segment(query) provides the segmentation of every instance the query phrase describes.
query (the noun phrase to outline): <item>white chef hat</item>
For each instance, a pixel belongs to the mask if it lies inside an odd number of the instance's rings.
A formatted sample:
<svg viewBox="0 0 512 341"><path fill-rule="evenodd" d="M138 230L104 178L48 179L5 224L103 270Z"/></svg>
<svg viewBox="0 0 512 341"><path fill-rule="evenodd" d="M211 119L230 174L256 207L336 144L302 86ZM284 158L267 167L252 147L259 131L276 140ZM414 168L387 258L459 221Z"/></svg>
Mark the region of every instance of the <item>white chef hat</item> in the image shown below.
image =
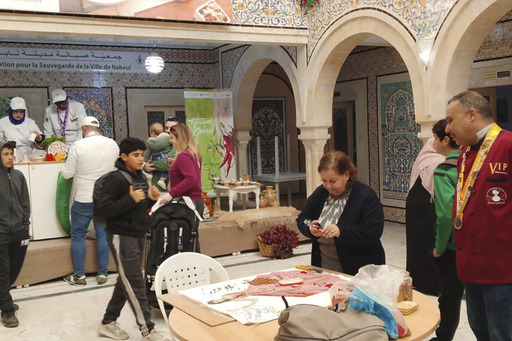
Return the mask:
<svg viewBox="0 0 512 341"><path fill-rule="evenodd" d="M24 99L20 97L13 97L10 102L10 106L12 109L13 110L18 110L20 109L27 110L26 104Z"/></svg>
<svg viewBox="0 0 512 341"><path fill-rule="evenodd" d="M80 126L91 126L100 128L99 127L99 122L95 117L91 116L87 116L83 118L82 118L79 123Z"/></svg>
<svg viewBox="0 0 512 341"><path fill-rule="evenodd" d="M66 92L62 89L56 89L52 91L52 99L53 103L54 103L60 102L66 100L67 96Z"/></svg>

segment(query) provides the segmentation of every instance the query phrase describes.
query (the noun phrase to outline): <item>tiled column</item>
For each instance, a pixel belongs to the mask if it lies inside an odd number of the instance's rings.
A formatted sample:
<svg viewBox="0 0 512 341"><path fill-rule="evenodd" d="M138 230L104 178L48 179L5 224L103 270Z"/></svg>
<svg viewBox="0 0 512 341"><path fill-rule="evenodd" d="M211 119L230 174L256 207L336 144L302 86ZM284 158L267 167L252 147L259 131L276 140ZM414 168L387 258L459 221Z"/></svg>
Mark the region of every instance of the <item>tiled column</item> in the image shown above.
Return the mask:
<svg viewBox="0 0 512 341"><path fill-rule="evenodd" d="M238 177L242 177L245 174L249 174L248 168L247 163L248 165L248 152L247 145L251 139L250 132L241 130L243 131L235 131L235 141L237 148L237 155L236 157L237 161Z"/></svg>
<svg viewBox="0 0 512 341"><path fill-rule="evenodd" d="M303 142L305 148L306 188L307 195L309 196L320 183L317 169L320 160L324 153L324 148L328 139L330 138L327 127L301 127L301 133L298 138Z"/></svg>

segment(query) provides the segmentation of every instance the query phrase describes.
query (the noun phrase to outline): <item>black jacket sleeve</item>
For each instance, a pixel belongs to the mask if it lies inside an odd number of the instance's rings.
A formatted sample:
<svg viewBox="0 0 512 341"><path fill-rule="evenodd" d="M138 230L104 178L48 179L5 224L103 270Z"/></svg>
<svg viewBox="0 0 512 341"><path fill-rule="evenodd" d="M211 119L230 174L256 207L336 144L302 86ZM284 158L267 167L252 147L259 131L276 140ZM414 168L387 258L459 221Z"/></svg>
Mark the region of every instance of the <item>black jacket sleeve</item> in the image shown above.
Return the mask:
<svg viewBox="0 0 512 341"><path fill-rule="evenodd" d="M27 230L25 231L29 231L30 221L30 210L31 212L30 203L30 199L29 195L28 186L25 178L21 172L17 170L15 170L20 178L21 186L21 204L23 212L23 223L22 221L23 227Z"/></svg>

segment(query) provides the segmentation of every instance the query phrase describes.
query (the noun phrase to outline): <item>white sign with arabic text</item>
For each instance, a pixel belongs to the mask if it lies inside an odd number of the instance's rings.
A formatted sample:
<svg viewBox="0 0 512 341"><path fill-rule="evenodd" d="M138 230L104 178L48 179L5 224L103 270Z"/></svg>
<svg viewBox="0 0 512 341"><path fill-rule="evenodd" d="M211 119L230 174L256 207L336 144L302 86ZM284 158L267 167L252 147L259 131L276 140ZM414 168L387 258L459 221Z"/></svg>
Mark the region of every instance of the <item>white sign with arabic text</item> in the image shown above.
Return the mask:
<svg viewBox="0 0 512 341"><path fill-rule="evenodd" d="M109 51L91 50L44 49L0 47L0 69L19 70L69 71L94 72L146 73L144 62L149 53Z"/></svg>

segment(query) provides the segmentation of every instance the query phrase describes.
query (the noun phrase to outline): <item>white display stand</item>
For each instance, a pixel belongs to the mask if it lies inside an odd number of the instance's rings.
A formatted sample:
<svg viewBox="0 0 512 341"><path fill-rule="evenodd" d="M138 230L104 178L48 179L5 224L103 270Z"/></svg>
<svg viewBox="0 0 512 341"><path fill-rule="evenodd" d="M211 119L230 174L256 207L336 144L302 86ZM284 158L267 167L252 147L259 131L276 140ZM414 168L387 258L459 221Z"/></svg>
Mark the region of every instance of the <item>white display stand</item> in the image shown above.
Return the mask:
<svg viewBox="0 0 512 341"><path fill-rule="evenodd" d="M30 234L34 240L69 237L60 227L56 214L56 196L58 175L63 166L64 162L54 162L39 162L15 163L14 168L21 171L24 175L26 179L29 191L31 207L31 217Z"/></svg>
<svg viewBox="0 0 512 341"><path fill-rule="evenodd" d="M257 174L252 177L255 180L264 183L271 183L275 185L276 193L276 197L279 202L280 195L279 184L282 183L288 182L287 190L288 198L288 205L291 206L291 185L289 182L293 181L306 180L306 173L294 172L289 172L290 158L290 150L289 134L287 137L287 156L286 160L285 172L279 172L279 137L275 135L275 173L262 174L261 169L261 157L260 136L257 137Z"/></svg>

